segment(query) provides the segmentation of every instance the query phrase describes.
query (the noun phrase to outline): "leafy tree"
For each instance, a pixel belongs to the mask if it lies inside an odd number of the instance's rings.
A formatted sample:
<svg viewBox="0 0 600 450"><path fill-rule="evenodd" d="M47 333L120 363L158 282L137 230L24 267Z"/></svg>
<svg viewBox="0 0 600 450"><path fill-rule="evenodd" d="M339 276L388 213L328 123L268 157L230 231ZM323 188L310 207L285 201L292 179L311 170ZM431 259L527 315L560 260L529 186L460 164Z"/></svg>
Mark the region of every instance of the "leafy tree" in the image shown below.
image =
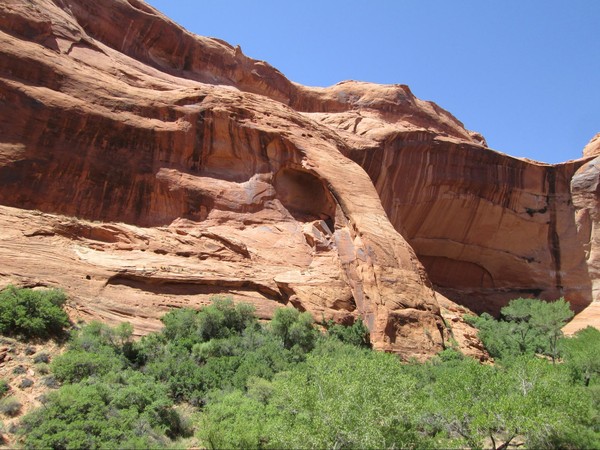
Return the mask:
<svg viewBox="0 0 600 450"><path fill-rule="evenodd" d="M503 321L494 319L491 315L484 313L480 316L472 316L468 315L463 318L478 329L478 335L490 355L495 358L505 358L509 356L514 356L518 355L521 347L517 344L515 339L512 335L510 322ZM527 341L524 348L530 348L531 344ZM533 354L534 350L532 349L527 352Z"/></svg>
<svg viewBox="0 0 600 450"><path fill-rule="evenodd" d="M313 447L398 448L415 447L426 448L433 445L426 437L419 434L413 420L416 412L416 405L413 400L418 380L403 370L397 358L393 355L373 352L330 341L324 343L307 357L306 363L297 367L294 371L277 375L273 381L274 389L267 411L273 417L266 430L274 447L285 445L289 447Z"/></svg>
<svg viewBox="0 0 600 450"><path fill-rule="evenodd" d="M501 309L501 320L496 320L491 316L484 313L479 318L468 317L467 321L479 328L479 336L492 356L496 358L502 358L539 353L546 354L554 360L558 357L559 351L558 343L562 333L561 329L564 325L573 315L568 303L561 299L554 302L547 302L535 299L520 299L511 300L508 305Z"/></svg>
<svg viewBox="0 0 600 450"><path fill-rule="evenodd" d="M126 371L119 374L110 374L102 380L98 379L64 386L58 391L50 393L44 407L25 416L22 421L26 448L148 448L163 447L166 442L164 435L175 437L181 433L181 422L168 397L165 387L139 372Z"/></svg>
<svg viewBox="0 0 600 450"><path fill-rule="evenodd" d="M62 308L67 298L62 291L55 289L34 290L9 286L0 293L0 334L22 336L26 338L47 338L61 335L70 324L67 314Z"/></svg>
<svg viewBox="0 0 600 450"><path fill-rule="evenodd" d="M574 314L571 310L568 302L562 299L552 302L541 302L534 304L533 311L534 313L531 319L531 324L545 339L545 353L551 357L554 363L559 355L559 339L563 336L562 329L565 324L572 318Z"/></svg>
<svg viewBox="0 0 600 450"><path fill-rule="evenodd" d="M346 326L329 322L327 325L327 335L338 339L341 341L358 347L371 348L369 329L365 325L359 317L351 326Z"/></svg>
<svg viewBox="0 0 600 450"><path fill-rule="evenodd" d="M503 367L486 366L469 359L430 366L421 366L418 370L429 372L429 380L425 381L418 394L424 397L420 402L423 406L419 422L425 425L427 433L436 435L441 446L482 448L488 442L495 448L506 448L517 440L523 441L530 448L554 448L560 441L560 446L588 446L596 438L588 431L593 419L591 398L570 386L567 372L539 358L521 357L513 360L510 365Z"/></svg>
<svg viewBox="0 0 600 450"><path fill-rule="evenodd" d="M274 316L270 323L270 330L276 336L282 339L285 348L288 349L296 348L303 352L307 352L314 348L318 335L318 331L314 327L314 321L311 315L307 312L301 313L296 309L292 308L280 308L275 311Z"/></svg>
<svg viewBox="0 0 600 450"><path fill-rule="evenodd" d="M532 324L532 320L538 311L536 307L538 300L518 298L509 302L509 304L501 309L501 313L503 317L510 325L507 331L510 338L514 339L518 347L518 354L522 355L532 353L541 348L542 344L539 342L540 338L538 331Z"/></svg>
<svg viewBox="0 0 600 450"><path fill-rule="evenodd" d="M563 350L565 362L572 372L574 379L581 381L585 386L589 386L593 379L600 379L600 330L590 326L579 331L572 337L563 339L560 343Z"/></svg>

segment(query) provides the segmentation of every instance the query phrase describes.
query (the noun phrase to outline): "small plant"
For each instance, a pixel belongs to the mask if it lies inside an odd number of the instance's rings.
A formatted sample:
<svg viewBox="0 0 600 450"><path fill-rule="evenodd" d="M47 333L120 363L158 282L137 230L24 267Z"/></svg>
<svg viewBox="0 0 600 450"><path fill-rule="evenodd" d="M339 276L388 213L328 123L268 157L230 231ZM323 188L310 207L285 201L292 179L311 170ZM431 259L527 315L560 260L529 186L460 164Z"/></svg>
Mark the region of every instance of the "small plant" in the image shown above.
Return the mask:
<svg viewBox="0 0 600 450"><path fill-rule="evenodd" d="M38 373L38 374L43 375L49 374L50 372L50 368L48 364L44 363L41 363L36 365L36 369Z"/></svg>
<svg viewBox="0 0 600 450"><path fill-rule="evenodd" d="M24 374L26 373L26 369L23 365L19 365L15 367L14 366L13 373L15 375L19 375Z"/></svg>
<svg viewBox="0 0 600 450"><path fill-rule="evenodd" d="M0 400L0 413L10 417L17 416L20 411L22 406L20 402L15 399L15 398L11 396Z"/></svg>
<svg viewBox="0 0 600 450"><path fill-rule="evenodd" d="M46 363L46 364L50 362L50 356L45 352L41 352L34 357L33 360L35 364Z"/></svg>
<svg viewBox="0 0 600 450"><path fill-rule="evenodd" d="M23 378L20 383L19 386L20 389L25 389L30 387L34 384L33 380L32 380L28 378Z"/></svg>
<svg viewBox="0 0 600 450"><path fill-rule="evenodd" d="M7 381L5 380L0 380L0 398L4 397L9 391L10 389L10 387Z"/></svg>
<svg viewBox="0 0 600 450"><path fill-rule="evenodd" d="M44 386L53 389L59 388L60 384L57 380L53 375L49 375L49 376L44 377L41 381Z"/></svg>

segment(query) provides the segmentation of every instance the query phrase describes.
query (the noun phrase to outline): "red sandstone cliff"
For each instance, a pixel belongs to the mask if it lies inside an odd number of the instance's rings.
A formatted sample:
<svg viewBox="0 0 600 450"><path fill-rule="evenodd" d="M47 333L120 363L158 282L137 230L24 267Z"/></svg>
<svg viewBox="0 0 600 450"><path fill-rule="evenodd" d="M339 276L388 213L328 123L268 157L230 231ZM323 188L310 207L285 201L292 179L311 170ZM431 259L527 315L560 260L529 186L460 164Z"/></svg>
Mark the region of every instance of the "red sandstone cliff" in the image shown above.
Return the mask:
<svg viewBox="0 0 600 450"><path fill-rule="evenodd" d="M369 327L376 347L422 358L443 348L447 333L430 280L449 298L479 310L494 310L514 296L567 297L578 310L592 301L592 282L569 188L574 173L585 161L550 166L516 159L486 149L485 140L435 104L414 98L407 86L346 82L327 88L309 88L294 84L265 62L252 60L223 41L192 35L138 0L9 0L0 4L0 206L0 283L62 285L72 296L73 315L133 321L139 333L158 327L157 318L172 306L203 305L213 293L228 293L255 304L262 317L269 317L275 307L286 303L311 312L316 318L350 322L361 316ZM467 328L458 341L476 351L477 344ZM444 300L442 311L459 320L456 307Z"/></svg>

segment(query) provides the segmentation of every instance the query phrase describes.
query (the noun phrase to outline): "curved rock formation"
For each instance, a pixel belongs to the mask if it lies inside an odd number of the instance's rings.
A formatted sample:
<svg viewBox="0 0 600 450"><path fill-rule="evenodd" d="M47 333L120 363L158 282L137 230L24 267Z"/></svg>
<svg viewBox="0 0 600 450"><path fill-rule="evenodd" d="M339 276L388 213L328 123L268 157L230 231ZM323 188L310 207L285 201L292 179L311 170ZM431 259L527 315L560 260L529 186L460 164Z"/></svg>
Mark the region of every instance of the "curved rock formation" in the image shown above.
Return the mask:
<svg viewBox="0 0 600 450"><path fill-rule="evenodd" d="M476 311L495 313L511 299L521 297L534 297L552 300L565 296L577 312L591 302L591 285L583 249L578 241L574 207L570 196L569 183L574 173L584 160L552 166L513 158L490 151L480 146L424 131L393 135L376 148L353 150L350 155L367 170L379 192L384 206L392 222L415 250L433 283L449 298Z"/></svg>
<svg viewBox="0 0 600 450"><path fill-rule="evenodd" d="M74 297L72 308L80 315L107 319L132 318L139 332L157 327L157 319L169 306L200 305L213 294L228 293L257 305L259 312L267 318L276 305L289 304L312 313L318 319L350 323L358 317L365 319L377 347L420 359L444 348L445 331L439 307L424 271L413 252L387 219L374 187L363 170L339 151L345 145L336 133L278 101L310 103L311 90L304 98L293 93L302 91L265 64L251 60L223 42L190 35L141 2L118 0L92 2L39 0L35 2L11 0L2 4L0 43L0 194L2 229L12 230L1 238L3 283L63 285Z"/></svg>
<svg viewBox="0 0 600 450"><path fill-rule="evenodd" d="M276 306L289 305L311 312L316 319L350 323L360 317L368 324L375 347L422 359L442 349L449 335L444 320L460 323L463 310L454 301L481 311L495 311L514 296L566 297L577 310L591 302L592 288L581 223L576 220L569 184L584 160L553 166L517 159L487 149L485 140L435 104L417 99L405 85L382 86L349 80L327 88L309 88L291 82L267 63L254 60L223 41L192 35L140 0L6 0L0 6L0 206L0 279L0 284L63 286L71 295L72 315L133 322L139 334L157 328L158 318L171 307L204 305L213 294L227 294L254 304L262 318L269 318ZM483 356L473 331L461 322L458 342L472 354ZM431 282L451 300L439 296L441 310Z"/></svg>

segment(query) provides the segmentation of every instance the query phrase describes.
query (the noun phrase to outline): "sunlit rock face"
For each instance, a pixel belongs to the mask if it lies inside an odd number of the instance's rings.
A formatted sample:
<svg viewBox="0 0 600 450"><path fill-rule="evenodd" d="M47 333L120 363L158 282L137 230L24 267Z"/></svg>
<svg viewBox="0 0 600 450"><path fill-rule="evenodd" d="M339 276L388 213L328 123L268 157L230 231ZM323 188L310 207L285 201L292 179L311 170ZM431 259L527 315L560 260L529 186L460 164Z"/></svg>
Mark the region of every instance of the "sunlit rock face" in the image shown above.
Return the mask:
<svg viewBox="0 0 600 450"><path fill-rule="evenodd" d="M71 316L133 323L138 334L159 328L159 317L173 307L202 306L215 294L232 294L236 300L254 303L261 318L270 318L275 308L286 305L310 312L317 320L350 323L361 317L369 327L374 347L421 360L443 349L450 335L442 316L463 322L456 301L480 311L495 311L513 296L567 297L577 309L592 301L592 281L569 187L573 174L585 161L550 166L512 158L489 150L482 136L467 129L447 111L414 97L407 86L344 82L328 88L309 88L291 82L265 62L253 60L225 42L190 34L144 3L136 0L5 0L0 9L0 284L62 286L70 295ZM483 356L473 331L463 327L459 343L472 354ZM445 293L441 310L433 288Z"/></svg>
<svg viewBox="0 0 600 450"><path fill-rule="evenodd" d="M269 318L277 306L290 305L309 312L319 321L351 322L361 317L369 327L375 347L422 359L442 349L447 335L434 292L412 249L389 222L373 184L361 167L343 155L344 141L333 131L289 106L319 104L320 91L297 87L265 63L252 60L224 42L191 35L143 3L131 1L10 1L0 4L0 118L0 207L2 283L61 285L70 293L72 315L110 321L131 320L140 334L158 328L158 318L171 307L205 305L213 294L229 294L255 305L261 317Z"/></svg>

